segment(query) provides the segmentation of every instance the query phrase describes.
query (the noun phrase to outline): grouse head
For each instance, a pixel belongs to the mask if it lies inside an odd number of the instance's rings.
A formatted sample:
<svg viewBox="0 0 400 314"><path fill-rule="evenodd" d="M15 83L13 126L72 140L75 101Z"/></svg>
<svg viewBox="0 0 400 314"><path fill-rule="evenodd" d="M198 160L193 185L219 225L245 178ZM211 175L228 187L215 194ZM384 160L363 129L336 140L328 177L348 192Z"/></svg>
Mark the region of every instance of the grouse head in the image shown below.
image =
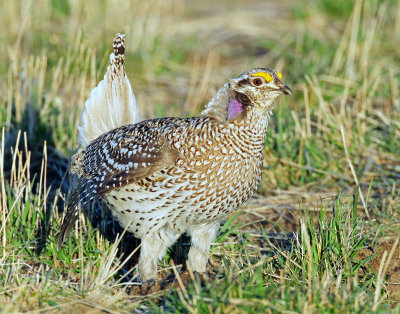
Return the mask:
<svg viewBox="0 0 400 314"><path fill-rule="evenodd" d="M290 95L292 92L290 88L283 83L282 74L273 70L265 68L256 68L243 73L237 78L230 79L227 86L230 94L230 101L228 107L228 120L234 119L243 115L250 110L266 114L270 112L273 108L275 98L282 94L286 94Z"/></svg>

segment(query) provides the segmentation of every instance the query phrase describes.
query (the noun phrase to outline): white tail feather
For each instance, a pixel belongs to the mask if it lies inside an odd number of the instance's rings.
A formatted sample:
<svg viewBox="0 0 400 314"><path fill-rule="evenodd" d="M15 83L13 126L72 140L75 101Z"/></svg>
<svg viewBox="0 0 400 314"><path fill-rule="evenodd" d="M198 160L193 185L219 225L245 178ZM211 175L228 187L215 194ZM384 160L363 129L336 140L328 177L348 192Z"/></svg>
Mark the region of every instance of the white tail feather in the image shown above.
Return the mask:
<svg viewBox="0 0 400 314"><path fill-rule="evenodd" d="M89 99L86 101L84 110L81 117L81 124L79 127L79 141L84 148L92 141L101 135L115 128L125 125L139 122L141 118L138 105L124 68L124 53L125 51L124 34L117 34L113 43L114 52L110 56L110 62L103 80L92 91Z"/></svg>

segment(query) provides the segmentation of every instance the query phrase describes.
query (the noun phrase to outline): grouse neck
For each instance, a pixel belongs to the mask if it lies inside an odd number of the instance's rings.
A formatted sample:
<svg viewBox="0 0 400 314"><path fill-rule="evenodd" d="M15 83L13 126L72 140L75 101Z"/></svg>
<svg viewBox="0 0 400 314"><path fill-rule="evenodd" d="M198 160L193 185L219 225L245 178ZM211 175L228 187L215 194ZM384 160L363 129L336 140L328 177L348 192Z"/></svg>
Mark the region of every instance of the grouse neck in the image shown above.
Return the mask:
<svg viewBox="0 0 400 314"><path fill-rule="evenodd" d="M267 112L264 112L260 110L256 110L253 106L252 108L245 108L247 109L243 116L235 121L237 125L242 127L244 130L248 131L253 134L262 134L264 137L267 130L269 118L272 113L271 111Z"/></svg>
<svg viewBox="0 0 400 314"><path fill-rule="evenodd" d="M250 110L246 112L246 116L241 119L235 119L230 122L233 131L232 135L232 139L234 139L234 146L237 146L239 150L244 152L248 155L258 158L263 151L268 123L269 114L263 114L254 110ZM254 107L249 109L255 109Z"/></svg>

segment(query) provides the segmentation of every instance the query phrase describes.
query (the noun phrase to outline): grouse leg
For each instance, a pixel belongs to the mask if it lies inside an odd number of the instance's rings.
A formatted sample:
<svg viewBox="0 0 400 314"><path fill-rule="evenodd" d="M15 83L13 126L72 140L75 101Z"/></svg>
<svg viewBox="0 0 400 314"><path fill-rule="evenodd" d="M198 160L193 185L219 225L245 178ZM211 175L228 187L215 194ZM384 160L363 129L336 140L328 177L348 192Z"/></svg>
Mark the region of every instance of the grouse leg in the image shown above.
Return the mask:
<svg viewBox="0 0 400 314"><path fill-rule="evenodd" d="M210 247L212 242L216 237L220 226L219 222L212 225L207 225L201 228L197 228L189 231L191 238L191 246L189 252L188 259L192 270L203 274L206 270L206 266L208 261Z"/></svg>
<svg viewBox="0 0 400 314"><path fill-rule="evenodd" d="M181 234L162 228L153 233L145 236L142 240L142 246L141 248L138 269L140 279L144 282L155 279L157 272L157 261L162 259L164 257L166 249L174 243L178 238Z"/></svg>

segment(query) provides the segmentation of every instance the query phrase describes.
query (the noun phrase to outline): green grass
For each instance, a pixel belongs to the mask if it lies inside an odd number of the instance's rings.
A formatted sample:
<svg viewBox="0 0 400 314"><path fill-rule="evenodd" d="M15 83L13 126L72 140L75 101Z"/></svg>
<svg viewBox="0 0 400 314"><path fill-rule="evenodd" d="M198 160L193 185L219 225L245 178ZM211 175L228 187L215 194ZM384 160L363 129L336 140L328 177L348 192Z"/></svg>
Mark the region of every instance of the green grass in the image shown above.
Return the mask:
<svg viewBox="0 0 400 314"><path fill-rule="evenodd" d="M243 311L250 312L281 312L285 311L306 312L355 312L364 309L371 309L381 312L388 311L387 305L376 301L383 298L377 284L377 278L369 276L359 277L359 270L374 256L361 260L355 260L356 253L364 247L370 234L363 233L363 220L357 217L357 197L344 204L341 198L337 200L335 213L332 219L327 218L327 208L321 207L317 223L305 211L302 215L301 230L292 241L291 250L282 251L270 241L268 235L264 234L265 247L253 249L251 236L237 232L231 243L218 244L218 251L223 251L222 265L216 280L202 285L198 279L189 284L186 290L168 295L165 307L185 312L225 312L230 311L239 312Z"/></svg>
<svg viewBox="0 0 400 314"><path fill-rule="evenodd" d="M332 312L400 312L400 306L385 275L391 260L382 259L382 272L370 265L377 253L361 260L356 253L370 246L377 252L380 243L394 243L400 236L400 132L399 67L400 2L393 0L371 1L291 1L275 2L255 1L252 6L240 2L202 3L154 0L147 6L132 2L120 3L120 8L95 1L5 1L0 2L0 121L2 129L0 159L0 312L42 311L85 311L90 309L117 312L140 310L159 312ZM82 216L79 225L60 250L56 250L56 239L72 180L67 174L68 160L78 147L77 134L80 113L91 90L104 76L113 37L116 32L127 32L126 69L145 117L197 115L226 79L252 67L269 66L283 72L285 82L295 91L291 97L279 99L267 136L263 177L257 196L262 205L252 203L227 220L212 248L211 261L216 277L203 282L193 274L185 287L173 288L142 297L127 295L126 288L138 283L126 280L136 276L133 259L121 264L136 246L126 234L120 242L121 228L114 226L104 235L105 223L97 217L93 225ZM164 278L172 273L171 260L181 264L187 245L185 238L166 255L159 274Z"/></svg>

